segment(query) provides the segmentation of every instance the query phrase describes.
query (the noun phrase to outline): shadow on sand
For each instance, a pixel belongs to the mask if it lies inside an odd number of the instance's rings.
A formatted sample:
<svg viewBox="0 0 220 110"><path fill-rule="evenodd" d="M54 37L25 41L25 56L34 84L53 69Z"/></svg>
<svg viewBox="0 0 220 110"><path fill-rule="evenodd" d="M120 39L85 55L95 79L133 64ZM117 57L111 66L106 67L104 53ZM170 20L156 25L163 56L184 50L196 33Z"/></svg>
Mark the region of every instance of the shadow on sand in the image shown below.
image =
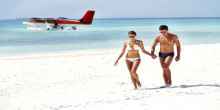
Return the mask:
<svg viewBox="0 0 220 110"><path fill-rule="evenodd" d="M218 84L195 84L193 85L184 85L174 86L168 87L164 87L160 86L162 87L149 88L145 88L145 90L150 90L163 89L176 88L187 88L200 87L215 87L220 88L220 85Z"/></svg>

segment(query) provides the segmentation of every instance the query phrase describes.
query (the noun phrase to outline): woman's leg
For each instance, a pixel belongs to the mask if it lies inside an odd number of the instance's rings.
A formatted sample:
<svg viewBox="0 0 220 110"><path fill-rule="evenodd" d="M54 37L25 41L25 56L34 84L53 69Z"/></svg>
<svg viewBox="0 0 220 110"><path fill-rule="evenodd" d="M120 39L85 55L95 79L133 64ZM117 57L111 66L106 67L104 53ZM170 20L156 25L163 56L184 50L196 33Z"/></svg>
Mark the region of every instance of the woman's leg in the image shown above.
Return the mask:
<svg viewBox="0 0 220 110"><path fill-rule="evenodd" d="M135 88L136 90L137 88L137 86L135 80L132 76L131 70L132 68L133 62L126 60L126 62L129 72L130 73L132 82Z"/></svg>
<svg viewBox="0 0 220 110"><path fill-rule="evenodd" d="M140 60L138 60L134 62L132 66L131 72L133 79L135 79L136 86L137 84L140 88L141 86L141 85L137 72L138 66L139 68Z"/></svg>
<svg viewBox="0 0 220 110"><path fill-rule="evenodd" d="M141 87L141 85L138 74L136 72L137 82L138 86Z"/></svg>

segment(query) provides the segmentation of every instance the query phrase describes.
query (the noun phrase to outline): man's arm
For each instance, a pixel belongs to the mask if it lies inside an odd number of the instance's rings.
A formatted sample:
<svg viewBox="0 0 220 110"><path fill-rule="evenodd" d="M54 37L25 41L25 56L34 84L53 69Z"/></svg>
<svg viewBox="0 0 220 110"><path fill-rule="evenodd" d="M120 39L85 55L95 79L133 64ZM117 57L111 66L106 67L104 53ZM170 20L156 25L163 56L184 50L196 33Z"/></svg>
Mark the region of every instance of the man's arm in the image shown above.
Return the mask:
<svg viewBox="0 0 220 110"><path fill-rule="evenodd" d="M155 39L151 49L151 54L154 55L155 49L159 41L159 36L157 36L156 39Z"/></svg>
<svg viewBox="0 0 220 110"><path fill-rule="evenodd" d="M177 52L176 61L179 61L180 60L181 50L181 45L179 40L177 36L175 36L175 45L176 43Z"/></svg>

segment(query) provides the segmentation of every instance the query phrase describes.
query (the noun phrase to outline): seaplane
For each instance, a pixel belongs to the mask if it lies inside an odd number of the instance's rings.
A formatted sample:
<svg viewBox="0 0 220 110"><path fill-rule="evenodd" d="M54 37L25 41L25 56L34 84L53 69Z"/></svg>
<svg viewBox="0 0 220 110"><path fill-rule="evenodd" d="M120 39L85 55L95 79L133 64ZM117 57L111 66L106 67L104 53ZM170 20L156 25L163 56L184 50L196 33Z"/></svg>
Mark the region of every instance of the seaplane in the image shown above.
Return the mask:
<svg viewBox="0 0 220 110"><path fill-rule="evenodd" d="M94 10L88 10L81 19L78 20L74 19L70 19L62 17L56 18L30 18L26 21L23 22L24 26L25 24L28 30L37 31L47 31L68 30L78 30L77 26L87 26L92 24L95 12Z"/></svg>

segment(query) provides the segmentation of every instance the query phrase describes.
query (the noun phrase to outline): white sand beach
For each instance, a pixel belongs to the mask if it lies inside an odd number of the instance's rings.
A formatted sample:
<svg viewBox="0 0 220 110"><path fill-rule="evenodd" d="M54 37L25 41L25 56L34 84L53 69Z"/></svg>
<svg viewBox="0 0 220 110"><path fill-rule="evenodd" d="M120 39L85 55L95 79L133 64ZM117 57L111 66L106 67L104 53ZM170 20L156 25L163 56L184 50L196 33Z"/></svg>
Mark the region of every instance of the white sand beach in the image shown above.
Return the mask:
<svg viewBox="0 0 220 110"><path fill-rule="evenodd" d="M158 88L163 85L162 74L158 58L154 60L147 56L142 55L142 61L138 72L140 76L143 87L138 90L134 90L123 58L117 67L113 66L115 59L120 52L120 49L82 52L66 52L54 54L38 54L21 56L5 57L0 57L0 110L220 110L220 104L220 44L206 44L202 45L191 45L183 46L182 57L179 63L174 61L171 67L172 71L173 85L171 88Z"/></svg>

